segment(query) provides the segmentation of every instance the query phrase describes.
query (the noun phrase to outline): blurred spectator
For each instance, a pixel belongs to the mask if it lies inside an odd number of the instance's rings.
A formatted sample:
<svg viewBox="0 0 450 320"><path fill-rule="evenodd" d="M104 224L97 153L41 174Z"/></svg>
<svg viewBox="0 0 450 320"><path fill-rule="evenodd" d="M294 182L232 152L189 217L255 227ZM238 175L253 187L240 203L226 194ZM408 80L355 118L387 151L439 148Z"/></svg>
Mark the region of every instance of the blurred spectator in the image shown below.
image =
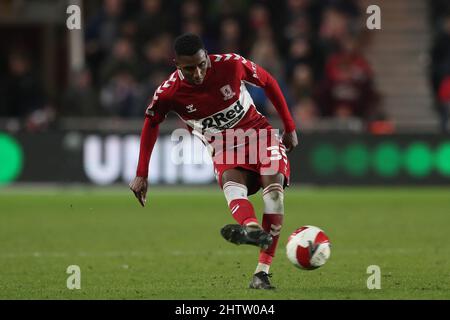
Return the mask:
<svg viewBox="0 0 450 320"><path fill-rule="evenodd" d="M54 119L55 115L54 109L49 102L40 81L33 70L32 61L24 52L12 52L8 58L8 73L4 85L4 95L6 110L6 114L11 117L17 117L23 121L27 130L34 131L41 130L47 128Z"/></svg>
<svg viewBox="0 0 450 320"><path fill-rule="evenodd" d="M269 26L265 26L256 37L249 56L251 60L265 69L277 79L282 90L285 89L285 84L283 80L284 76L284 71L278 51L272 38L273 32ZM270 102L266 97L262 89L250 86L248 86L249 91L258 107L259 107L261 112L266 115L273 115L276 113Z"/></svg>
<svg viewBox="0 0 450 320"><path fill-rule="evenodd" d="M291 82L290 91L293 99L297 101L305 98L309 98L313 97L314 93L314 81L312 71L309 65L305 64L299 64L294 67L293 74Z"/></svg>
<svg viewBox="0 0 450 320"><path fill-rule="evenodd" d="M89 19L87 23L85 36L86 40L86 56L88 65L94 72L98 70L99 64L112 49L117 39L121 34L121 25L124 21L123 0L104 0L101 8L98 13Z"/></svg>
<svg viewBox="0 0 450 320"><path fill-rule="evenodd" d="M141 0L142 10L139 14L137 20L138 31L137 32L137 46L138 51L142 51L142 45L146 44L154 39L158 37L162 34L169 33L173 33L172 26L173 24L167 10L163 10L162 0Z"/></svg>
<svg viewBox="0 0 450 320"><path fill-rule="evenodd" d="M442 19L440 27L437 34L438 34L433 46L431 55L432 61L432 75L433 87L436 93L437 92L442 80L448 75L450 75L450 13Z"/></svg>
<svg viewBox="0 0 450 320"><path fill-rule="evenodd" d="M373 84L373 74L370 65L363 56L359 53L356 40L349 37L345 42L343 50L331 56L328 60L325 68L326 72L325 77L321 84L318 94L318 99L323 116L343 118L356 117L367 120L373 119L378 116L378 112L377 107L378 97Z"/></svg>
<svg viewBox="0 0 450 320"><path fill-rule="evenodd" d="M296 102L292 108L292 113L294 120L298 126L303 129L310 129L314 127L315 123L319 118L318 109L315 102L312 98L308 97L304 97Z"/></svg>
<svg viewBox="0 0 450 320"><path fill-rule="evenodd" d="M122 117L126 118L133 117L142 116L143 108L145 104L142 89L136 80L135 77L126 67L122 69L118 69L110 80L102 87L100 96L101 105L105 113L117 117Z"/></svg>
<svg viewBox="0 0 450 320"><path fill-rule="evenodd" d="M334 8L329 8L324 11L323 17L322 24L320 28L320 37L326 49L331 51L330 47L336 46L339 41L348 36L348 25L349 21L345 15Z"/></svg>
<svg viewBox="0 0 450 320"><path fill-rule="evenodd" d="M320 58L320 54L314 53L310 43L306 38L303 37L293 38L289 47L289 53L286 59L286 76L288 81L292 81L292 78L295 67L299 64L304 64L309 65L312 70L315 77L319 78L319 75L317 73L321 69L319 65L321 61Z"/></svg>
<svg viewBox="0 0 450 320"><path fill-rule="evenodd" d="M308 129L312 127L320 115L318 108L314 99L314 81L312 69L308 64L300 63L294 66L292 78L290 82L290 93L294 102L293 103L292 112L294 119L298 125L300 127Z"/></svg>
<svg viewBox="0 0 450 320"><path fill-rule="evenodd" d="M183 23L181 27L182 32L180 33L191 33L196 34L203 38L203 40L205 36L204 33L204 27L201 21L196 19L188 19L183 21Z"/></svg>
<svg viewBox="0 0 450 320"><path fill-rule="evenodd" d="M199 0L187 0L182 2L181 7L181 19L184 20L192 20L190 19L197 20L201 20L202 18L202 6Z"/></svg>
<svg viewBox="0 0 450 320"><path fill-rule="evenodd" d="M212 21L217 21L221 19L221 17L232 16L241 16L247 12L248 12L249 6L251 5L251 1L233 0L216 0L214 1L208 1L209 7L208 15L211 17Z"/></svg>
<svg viewBox="0 0 450 320"><path fill-rule="evenodd" d="M171 50L172 42L172 37L168 34L162 34L154 40L147 43L144 48L143 60L140 66L140 73L138 79L142 85L142 89L146 98L148 99L152 97L154 92L159 85L168 78L168 75L174 71L175 67L173 62L173 58Z"/></svg>
<svg viewBox="0 0 450 320"><path fill-rule="evenodd" d="M182 2L179 8L179 16L178 20L180 33L193 33L199 35L202 39L204 43L206 49L211 52L216 51L217 43L217 34L211 34L209 29L205 22L205 18L203 10L202 2L198 0L188 0Z"/></svg>
<svg viewBox="0 0 450 320"><path fill-rule="evenodd" d="M301 37L297 37L292 40L289 53L290 59L294 60L294 63L305 62L310 63L311 55L311 47L307 39L308 38Z"/></svg>
<svg viewBox="0 0 450 320"><path fill-rule="evenodd" d="M327 0L323 1L325 2L327 6L332 7L341 12L345 14L352 21L360 15L360 9L359 5L361 4L361 0Z"/></svg>
<svg viewBox="0 0 450 320"><path fill-rule="evenodd" d="M100 115L98 100L98 95L93 86L92 76L88 68L74 73L71 77L71 82L64 93L63 98L61 114L64 116L82 116L80 117L96 116Z"/></svg>
<svg viewBox="0 0 450 320"><path fill-rule="evenodd" d="M430 8L431 18L433 23L437 21L440 22L441 18L449 13L450 13L450 2L447 0L434 0L430 2Z"/></svg>
<svg viewBox="0 0 450 320"><path fill-rule="evenodd" d="M284 17L286 19L285 22L284 35L287 39L291 40L295 38L302 37L307 37L311 36L312 30L311 22L310 21L312 17L310 9L312 8L310 0L288 0L287 3L286 13Z"/></svg>
<svg viewBox="0 0 450 320"><path fill-rule="evenodd" d="M178 7L179 11L178 12L178 16L176 20L178 24L178 29L181 33L186 32L186 25L195 23L202 25L203 19L202 13L203 14L201 5L198 0L189 0L181 2ZM201 30L203 34L203 25Z"/></svg>
<svg viewBox="0 0 450 320"><path fill-rule="evenodd" d="M248 15L248 31L251 36L250 40L249 38L250 43L253 43L259 39L262 38L272 37L273 31L271 26L270 15L268 9L265 5L257 3L251 6Z"/></svg>
<svg viewBox="0 0 450 320"><path fill-rule="evenodd" d="M139 70L138 62L135 51L132 45L131 41L126 38L119 38L115 43L111 55L107 59L101 66L100 73L100 83L103 84L109 80L116 72L119 69L127 69L135 78L138 74L138 68Z"/></svg>
<svg viewBox="0 0 450 320"><path fill-rule="evenodd" d="M449 132L449 126L448 122L449 112L449 103L448 94L449 90L450 64L450 5L447 4L448 7L446 12L443 2L441 5L442 11L435 12L436 16L435 18L438 22L436 30L436 35L431 52L431 81L435 100L435 104L438 114L441 119L441 127L444 132ZM439 2L435 2L434 6L439 7Z"/></svg>
<svg viewBox="0 0 450 320"><path fill-rule="evenodd" d="M239 21L235 18L231 17L227 17L222 20L220 24L220 33L219 44L217 50L222 53L229 53L231 52L244 54L242 53L244 46L242 40L241 27Z"/></svg>
<svg viewBox="0 0 450 320"><path fill-rule="evenodd" d="M274 77L279 79L284 76L284 72L280 57L276 46L272 39L272 33L270 29L266 29L265 33L259 36L254 43L250 53L250 59L264 68L271 73Z"/></svg>
<svg viewBox="0 0 450 320"><path fill-rule="evenodd" d="M450 130L449 115L450 117L450 75L448 75L448 76L444 78L440 85L438 94L439 100L439 109L441 117L442 130L445 132L449 132Z"/></svg>
<svg viewBox="0 0 450 320"><path fill-rule="evenodd" d="M166 34L161 34L155 39L146 43L143 49L143 59L140 66L139 71L139 79L144 81L153 75L151 74L158 72L162 72L168 75L169 73L173 72L174 66L172 59L173 59L171 49L172 42L172 38L170 34L164 33Z"/></svg>

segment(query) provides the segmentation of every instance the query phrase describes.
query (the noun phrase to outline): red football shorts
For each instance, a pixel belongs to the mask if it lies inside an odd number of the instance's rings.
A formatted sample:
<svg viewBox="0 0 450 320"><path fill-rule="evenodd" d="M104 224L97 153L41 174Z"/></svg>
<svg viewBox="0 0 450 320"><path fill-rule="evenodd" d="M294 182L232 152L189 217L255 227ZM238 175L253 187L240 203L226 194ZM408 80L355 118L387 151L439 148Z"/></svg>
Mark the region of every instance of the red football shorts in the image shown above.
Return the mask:
<svg viewBox="0 0 450 320"><path fill-rule="evenodd" d="M243 132L236 130L227 130L224 139L219 148L215 147L215 151L212 157L216 178L221 188L222 186L222 176L224 172L230 169L237 168L248 170L254 173L248 192L249 195L256 193L261 187L261 176L266 175L274 175L280 173L285 177L284 182L284 187L289 186L290 172L290 165L286 154L286 150L278 135L278 131L269 126L265 128L255 129L250 129Z"/></svg>

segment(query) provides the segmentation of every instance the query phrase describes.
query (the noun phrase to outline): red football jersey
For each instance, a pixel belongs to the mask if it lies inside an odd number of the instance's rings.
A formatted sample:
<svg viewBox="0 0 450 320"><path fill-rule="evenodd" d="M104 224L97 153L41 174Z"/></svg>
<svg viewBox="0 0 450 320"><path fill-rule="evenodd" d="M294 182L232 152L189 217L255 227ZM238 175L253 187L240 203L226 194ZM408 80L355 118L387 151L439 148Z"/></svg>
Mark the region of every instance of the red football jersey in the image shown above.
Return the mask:
<svg viewBox="0 0 450 320"><path fill-rule="evenodd" d="M237 54L215 54L209 56L212 65L207 69L204 81L201 85L191 84L185 81L181 71L177 70L163 83L156 89L153 99L146 112L146 116L159 123L164 119L169 111L175 112L191 131L202 138L205 134L221 132L227 129L248 129L268 125L267 119L258 112L250 95L245 85L247 83L261 87L265 87L267 83L275 80L262 68ZM290 122L287 129L294 129L293 120L289 117Z"/></svg>
<svg viewBox="0 0 450 320"><path fill-rule="evenodd" d="M250 95L244 83L246 83L264 88L265 93L276 109L283 122L285 131L290 132L295 131L295 125L285 100L275 79L261 67L237 54L209 54L210 65L207 70L203 83L199 85L191 84L185 80L181 71L177 70L156 89L151 103L146 109L146 118L141 135L140 152L137 175L144 177L148 175L148 165L153 147L156 141L159 128L158 124L164 120L168 112L175 112L186 125L191 132L197 136L208 146L209 138L213 137L218 133L223 133L228 129L252 129L271 128L266 118L258 112Z"/></svg>

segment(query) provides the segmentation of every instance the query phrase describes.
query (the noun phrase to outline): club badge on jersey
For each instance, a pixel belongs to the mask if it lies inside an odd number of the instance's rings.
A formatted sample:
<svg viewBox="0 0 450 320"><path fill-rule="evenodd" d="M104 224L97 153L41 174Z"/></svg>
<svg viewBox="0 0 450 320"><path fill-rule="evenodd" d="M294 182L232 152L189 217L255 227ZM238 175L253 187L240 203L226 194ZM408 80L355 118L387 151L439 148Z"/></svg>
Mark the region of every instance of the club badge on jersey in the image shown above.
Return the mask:
<svg viewBox="0 0 450 320"><path fill-rule="evenodd" d="M187 106L186 105L187 112L190 113L195 112L197 109L193 106L195 105L191 104Z"/></svg>
<svg viewBox="0 0 450 320"><path fill-rule="evenodd" d="M230 85L226 85L220 88L220 90L224 97L224 101L226 101L234 97L236 94L232 89Z"/></svg>

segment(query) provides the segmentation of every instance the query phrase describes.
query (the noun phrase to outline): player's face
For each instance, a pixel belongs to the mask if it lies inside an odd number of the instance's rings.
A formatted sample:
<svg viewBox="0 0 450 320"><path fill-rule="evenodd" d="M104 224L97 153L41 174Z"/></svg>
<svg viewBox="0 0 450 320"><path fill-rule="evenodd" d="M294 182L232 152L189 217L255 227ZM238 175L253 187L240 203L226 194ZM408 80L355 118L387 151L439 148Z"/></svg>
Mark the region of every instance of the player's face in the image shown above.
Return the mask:
<svg viewBox="0 0 450 320"><path fill-rule="evenodd" d="M195 54L191 56L177 56L175 60L178 69L180 70L187 81L193 84L198 85L202 84L204 80L209 63L208 55L205 50L201 49Z"/></svg>

